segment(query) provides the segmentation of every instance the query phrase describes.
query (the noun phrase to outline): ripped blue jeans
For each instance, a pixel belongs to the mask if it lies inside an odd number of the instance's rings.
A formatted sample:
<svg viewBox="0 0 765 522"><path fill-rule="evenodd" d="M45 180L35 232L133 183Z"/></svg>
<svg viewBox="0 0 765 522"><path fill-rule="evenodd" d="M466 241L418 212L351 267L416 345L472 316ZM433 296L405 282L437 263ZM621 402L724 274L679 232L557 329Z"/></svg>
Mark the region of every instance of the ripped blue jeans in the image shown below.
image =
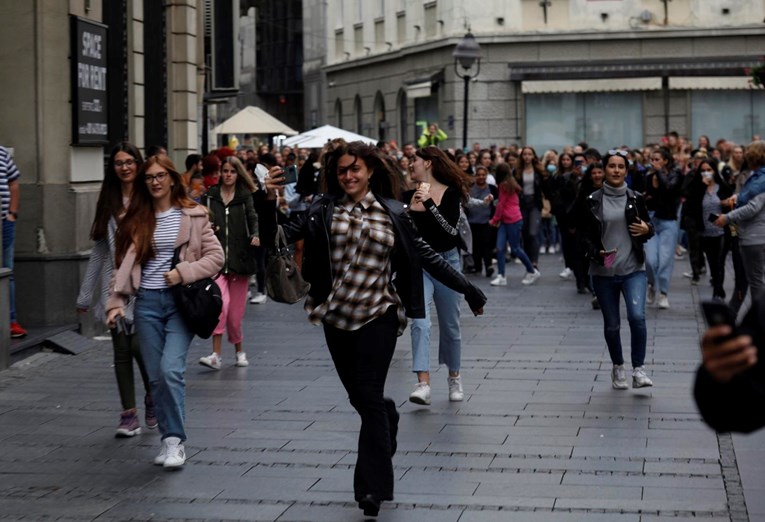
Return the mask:
<svg viewBox="0 0 765 522"><path fill-rule="evenodd" d="M604 334L612 363L617 365L624 364L620 333L620 294L624 295L628 320L631 334L631 361L633 367L643 366L646 354L647 332L645 318L645 311L647 284L646 271L638 271L630 274L617 276L592 276L593 288L599 302L604 320Z"/></svg>

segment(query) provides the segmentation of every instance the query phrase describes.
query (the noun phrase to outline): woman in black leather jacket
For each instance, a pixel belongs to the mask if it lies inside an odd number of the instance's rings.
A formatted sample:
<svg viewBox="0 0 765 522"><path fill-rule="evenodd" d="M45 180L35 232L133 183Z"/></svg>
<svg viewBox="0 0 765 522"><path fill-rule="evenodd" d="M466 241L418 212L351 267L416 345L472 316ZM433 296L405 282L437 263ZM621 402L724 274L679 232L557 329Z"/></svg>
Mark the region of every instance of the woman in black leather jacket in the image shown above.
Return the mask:
<svg viewBox="0 0 765 522"><path fill-rule="evenodd" d="M654 234L642 196L628 188L625 180L627 172L627 159L625 151L609 151L604 160L605 170L605 181L602 188L588 195L583 230L581 236L586 255L590 262L589 270L604 320L604 334L613 366L611 374L613 389L624 389L628 387L620 336L620 295L624 296L631 336L632 388L652 386L652 381L647 377L644 367L647 335L645 321L646 281L644 243Z"/></svg>
<svg viewBox="0 0 765 522"><path fill-rule="evenodd" d="M377 516L381 501L393 499L393 478L392 457L395 452L399 417L393 400L384 397L384 385L398 336L406 328L406 317L423 318L425 314L422 269L446 285L464 295L474 314L481 315L487 298L422 240L412 223L404 204L396 200L399 176L392 172L376 148L361 143L336 140L325 150L321 179L323 193L315 197L306 213L283 227L288 242L305 239L303 276L312 285L304 306L312 323L323 325L326 341L338 374L361 421L357 461L354 476L354 496L366 516ZM276 229L275 211L261 225L264 241L270 241ZM276 198L273 190L275 180L268 178L269 198ZM281 176L281 168L270 169L269 177Z"/></svg>

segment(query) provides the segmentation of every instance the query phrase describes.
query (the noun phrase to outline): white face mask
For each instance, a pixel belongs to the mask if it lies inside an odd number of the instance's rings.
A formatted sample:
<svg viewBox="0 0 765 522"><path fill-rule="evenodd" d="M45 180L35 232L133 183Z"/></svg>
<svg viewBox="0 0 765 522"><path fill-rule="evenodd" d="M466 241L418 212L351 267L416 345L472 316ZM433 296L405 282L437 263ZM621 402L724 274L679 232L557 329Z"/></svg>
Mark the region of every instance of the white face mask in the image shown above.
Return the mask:
<svg viewBox="0 0 765 522"><path fill-rule="evenodd" d="M702 171L701 174L704 179L710 180L714 178L714 173L709 171Z"/></svg>

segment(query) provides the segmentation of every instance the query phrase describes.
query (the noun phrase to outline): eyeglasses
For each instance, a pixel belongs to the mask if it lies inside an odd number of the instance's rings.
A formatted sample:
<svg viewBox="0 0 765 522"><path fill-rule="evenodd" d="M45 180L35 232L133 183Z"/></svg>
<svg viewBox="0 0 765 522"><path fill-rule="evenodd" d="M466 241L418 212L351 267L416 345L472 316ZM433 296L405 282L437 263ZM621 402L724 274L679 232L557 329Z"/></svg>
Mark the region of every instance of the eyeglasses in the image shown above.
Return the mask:
<svg viewBox="0 0 765 522"><path fill-rule="evenodd" d="M169 172L160 172L155 175L145 175L145 181L148 185L149 184L153 183L155 180L161 183L169 176Z"/></svg>
<svg viewBox="0 0 765 522"><path fill-rule="evenodd" d="M624 157L628 157L628 152L623 150L617 150L613 149L608 151L608 155L618 155Z"/></svg>
<svg viewBox="0 0 765 522"><path fill-rule="evenodd" d="M124 166L129 167L135 166L137 162L133 159L123 160L116 161L115 160L114 165L116 168L120 168Z"/></svg>

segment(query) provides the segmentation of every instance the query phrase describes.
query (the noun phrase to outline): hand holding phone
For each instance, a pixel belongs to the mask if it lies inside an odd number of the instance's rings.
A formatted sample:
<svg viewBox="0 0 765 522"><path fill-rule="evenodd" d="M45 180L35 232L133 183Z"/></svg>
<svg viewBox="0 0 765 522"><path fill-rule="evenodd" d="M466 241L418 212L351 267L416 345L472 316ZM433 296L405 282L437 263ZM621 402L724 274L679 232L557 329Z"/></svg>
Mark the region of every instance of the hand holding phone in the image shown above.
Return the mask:
<svg viewBox="0 0 765 522"><path fill-rule="evenodd" d="M617 249L612 250L604 251L603 256L603 260L605 268L612 268L614 264L616 259Z"/></svg>
<svg viewBox="0 0 765 522"><path fill-rule="evenodd" d="M281 185L285 185L297 182L298 173L296 165L290 165L283 169L284 176L284 180Z"/></svg>
<svg viewBox="0 0 765 522"><path fill-rule="evenodd" d="M708 217L708 221L712 223L713 223L721 216L718 214L714 213L710 213Z"/></svg>

